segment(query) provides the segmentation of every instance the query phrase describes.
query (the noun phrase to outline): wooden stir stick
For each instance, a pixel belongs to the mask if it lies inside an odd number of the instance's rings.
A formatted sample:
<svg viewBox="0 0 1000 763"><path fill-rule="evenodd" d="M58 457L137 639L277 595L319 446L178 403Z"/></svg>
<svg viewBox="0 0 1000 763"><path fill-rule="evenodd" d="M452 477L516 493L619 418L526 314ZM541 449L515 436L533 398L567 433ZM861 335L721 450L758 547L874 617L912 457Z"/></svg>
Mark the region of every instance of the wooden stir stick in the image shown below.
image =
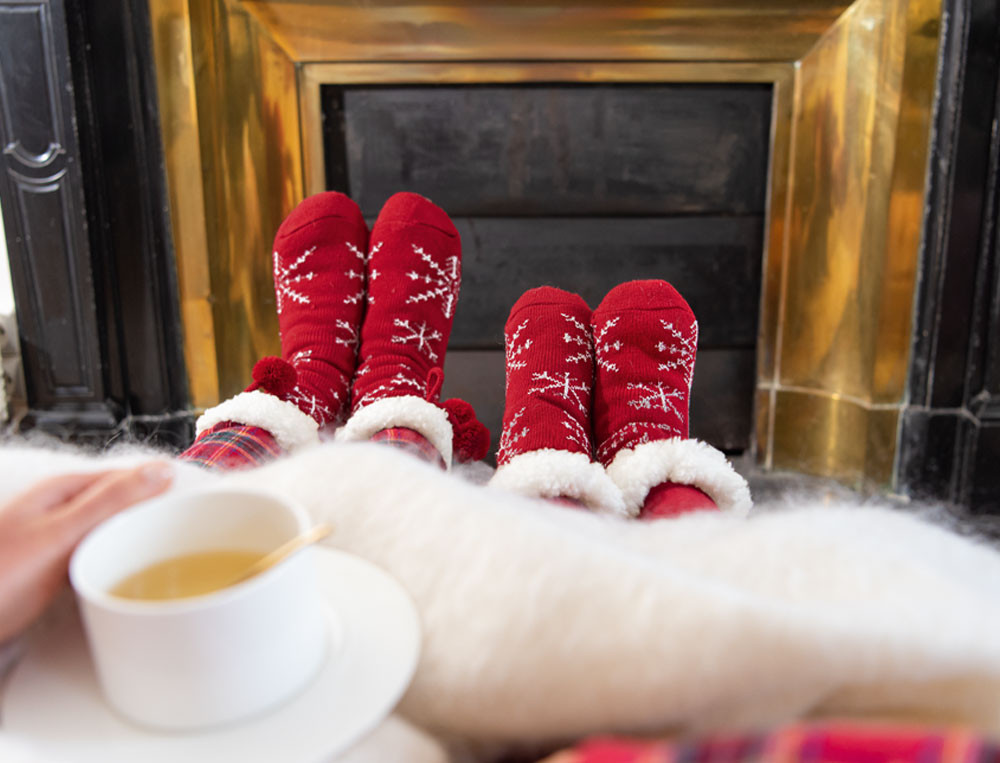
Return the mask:
<svg viewBox="0 0 1000 763"><path fill-rule="evenodd" d="M235 585L260 573L280 563L302 549L328 536L332 531L332 527L324 522L314 526L304 533L291 539L265 555L251 565L230 582L226 586Z"/></svg>

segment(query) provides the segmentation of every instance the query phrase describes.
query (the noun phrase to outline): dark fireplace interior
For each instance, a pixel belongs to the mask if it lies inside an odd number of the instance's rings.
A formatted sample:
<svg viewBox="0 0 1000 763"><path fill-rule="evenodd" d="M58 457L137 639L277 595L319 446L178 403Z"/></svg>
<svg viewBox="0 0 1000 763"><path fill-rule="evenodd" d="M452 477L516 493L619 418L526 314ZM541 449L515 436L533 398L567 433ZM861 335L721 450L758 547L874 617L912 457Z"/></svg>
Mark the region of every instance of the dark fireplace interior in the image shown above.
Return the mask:
<svg viewBox="0 0 1000 763"><path fill-rule="evenodd" d="M700 322L699 352L692 397L692 434L732 453L750 447L772 92L768 85L522 85L516 86L326 87L322 89L327 188L348 193L372 220L385 200L399 189L419 192L442 206L453 218L463 240L463 284L448 355L444 395L469 399L490 429L496 446L503 409L503 326L510 307L523 291L544 283L580 293L593 308L613 285L632 279L659 278L672 282L690 303Z"/></svg>

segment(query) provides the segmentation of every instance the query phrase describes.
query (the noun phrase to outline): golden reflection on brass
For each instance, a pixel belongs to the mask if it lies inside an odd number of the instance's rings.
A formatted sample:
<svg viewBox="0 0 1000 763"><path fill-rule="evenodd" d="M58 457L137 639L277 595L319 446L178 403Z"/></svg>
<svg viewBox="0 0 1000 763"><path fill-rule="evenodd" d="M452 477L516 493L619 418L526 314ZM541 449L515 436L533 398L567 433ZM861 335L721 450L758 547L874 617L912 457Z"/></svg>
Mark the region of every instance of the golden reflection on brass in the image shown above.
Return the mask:
<svg viewBox="0 0 1000 763"><path fill-rule="evenodd" d="M867 488L883 488L891 482L899 411L897 406L871 407L867 401L818 393L814 390L802 390L783 388L775 398L774 425L774 451L789 461L777 463L777 467L818 475L833 476L856 487ZM812 431L823 432L825 447L816 447L816 438L809 436Z"/></svg>
<svg viewBox="0 0 1000 763"><path fill-rule="evenodd" d="M868 444L883 443L886 414L877 412L887 405L897 413L903 402L913 293L937 39L935 22L940 4L899 0L858 0L800 63L795 115L787 264L776 348L778 369L768 465L837 477L854 484L872 480L890 481L895 438L890 438L887 454L867 453ZM825 398L839 401L827 416L813 411L800 423L789 412L827 409ZM811 405L802 401L811 394L817 398Z"/></svg>
<svg viewBox="0 0 1000 763"><path fill-rule="evenodd" d="M796 2L785 0L691 0L667 3L559 2L431 2L425 3L380 1L359 3L348 0L246 0L241 4L252 13L291 57L300 62L346 61L549 60L632 60L791 62L803 56L850 4L849 0L819 0Z"/></svg>
<svg viewBox="0 0 1000 763"><path fill-rule="evenodd" d="M325 189L320 88L324 84L387 84L535 82L768 82L775 87L758 352L755 448L764 465L832 476L850 482L888 484L892 477L896 426L903 399L940 19L940 0L763 0L687 0L666 4L583 2L470 3L301 0L150 0L192 400L202 408L244 387L255 359L278 350L269 261L270 239L282 218L302 196Z"/></svg>
<svg viewBox="0 0 1000 763"><path fill-rule="evenodd" d="M295 65L238 4L217 0L186 4L181 0L151 0L170 197L184 320L186 354L192 402L196 408L208 407L244 388L255 360L279 350L271 271L270 248L275 229L302 196L301 154ZM180 66L186 78L171 73Z"/></svg>
<svg viewBox="0 0 1000 763"><path fill-rule="evenodd" d="M211 284L210 280L199 142L198 122L190 23L187 0L150 0L155 58L158 78L158 95L162 138L165 156L174 245L177 265L180 309L185 341L184 349L191 401L196 408L202 408L218 402L218 378Z"/></svg>
<svg viewBox="0 0 1000 763"><path fill-rule="evenodd" d="M498 63L426 63L408 64L404 69L394 64L347 63L343 64L308 64L301 67L300 84L303 97L302 114L304 160L307 195L325 190L325 176L320 108L320 87L324 84L446 84L534 82L568 83L623 82L720 82L782 83L787 91L793 75L793 66L785 64L674 63L551 63L514 64ZM777 186L781 186L785 177L771 179Z"/></svg>

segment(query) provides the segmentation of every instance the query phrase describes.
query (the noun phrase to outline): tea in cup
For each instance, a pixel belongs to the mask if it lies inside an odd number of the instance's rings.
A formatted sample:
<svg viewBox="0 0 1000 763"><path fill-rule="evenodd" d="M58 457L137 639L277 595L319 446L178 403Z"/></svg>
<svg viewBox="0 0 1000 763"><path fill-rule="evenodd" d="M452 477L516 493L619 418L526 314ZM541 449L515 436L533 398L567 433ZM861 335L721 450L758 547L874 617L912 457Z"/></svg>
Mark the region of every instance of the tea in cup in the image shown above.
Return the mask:
<svg viewBox="0 0 1000 763"><path fill-rule="evenodd" d="M215 490L167 494L125 511L99 526L78 546L69 568L101 687L110 705L124 717L149 727L178 730L202 728L241 720L271 708L299 692L317 672L328 654L330 613L320 591L310 548L253 577L231 585L256 559L309 529L310 521L305 511L279 496L249 490Z"/></svg>

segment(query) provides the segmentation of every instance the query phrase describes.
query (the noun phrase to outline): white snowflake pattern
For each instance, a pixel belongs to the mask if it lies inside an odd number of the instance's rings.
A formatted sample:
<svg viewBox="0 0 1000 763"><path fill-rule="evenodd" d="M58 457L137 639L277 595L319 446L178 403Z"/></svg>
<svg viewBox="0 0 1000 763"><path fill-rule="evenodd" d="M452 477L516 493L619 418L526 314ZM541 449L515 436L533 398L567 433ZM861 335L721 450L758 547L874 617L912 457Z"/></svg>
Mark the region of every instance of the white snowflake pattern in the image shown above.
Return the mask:
<svg viewBox="0 0 1000 763"><path fill-rule="evenodd" d="M397 373L385 383L377 386L369 390L356 401L355 406L356 410L385 397L390 397L389 393L396 393L403 390L416 392L418 396L423 396L425 385L401 372Z"/></svg>
<svg viewBox="0 0 1000 763"><path fill-rule="evenodd" d="M530 427L524 425L518 430L520 420L525 412L527 406L522 406L503 428L497 452L497 460L500 465L504 464L517 455L520 455L520 451L515 452L515 446L530 433Z"/></svg>
<svg viewBox="0 0 1000 763"><path fill-rule="evenodd" d="M583 323L577 319L565 313L560 314L568 323L571 329L574 333L568 330L564 332L563 337L564 344L565 343L582 347L583 351L566 357L569 363L589 362L592 357L591 346L592 341L588 327Z"/></svg>
<svg viewBox="0 0 1000 763"><path fill-rule="evenodd" d="M299 304L310 304L311 300L307 294L302 293L300 283L311 281L315 276L315 272L304 269L306 262L315 251L316 246L306 250L289 265L282 264L282 258L278 251L273 252L273 273L276 296L276 307L278 315L282 314L285 304L285 300L289 299Z"/></svg>
<svg viewBox="0 0 1000 763"><path fill-rule="evenodd" d="M352 350L356 355L359 345L359 334L358 327L343 319L335 319L335 327L341 331L345 332L346 336L338 336L334 337L334 343L339 344Z"/></svg>
<svg viewBox="0 0 1000 763"><path fill-rule="evenodd" d="M540 382L542 385L529 388L527 394L552 393L575 405L581 413L585 412L588 406L591 387L589 383L574 378L574 373L569 370L551 375L547 372L536 372L532 374L532 382Z"/></svg>
<svg viewBox="0 0 1000 763"><path fill-rule="evenodd" d="M296 404L299 408L312 417L321 425L325 424L335 419L337 414L336 410L313 393L305 390L297 385L288 396L288 401ZM331 388L329 392L332 403L338 403L340 398L339 394Z"/></svg>
<svg viewBox="0 0 1000 763"><path fill-rule="evenodd" d="M597 455L599 461L606 464L623 448L633 448L638 445L655 440L665 439L664 432L666 437L680 436L680 430L668 424L645 422L630 422L616 431L603 442L598 448Z"/></svg>
<svg viewBox="0 0 1000 763"><path fill-rule="evenodd" d="M371 261L374 257L381 249L384 243L380 241L373 246L366 260L369 270L368 276L369 282L376 280L379 274L378 271L371 267Z"/></svg>
<svg viewBox="0 0 1000 763"><path fill-rule="evenodd" d="M424 291L409 296L405 303L410 304L440 299L442 313L447 318L451 318L454 313L460 287L460 268L458 256L446 257L443 266L421 247L414 244L412 249L427 266L426 274L422 275L412 270L405 275L415 282L423 282L428 288Z"/></svg>
<svg viewBox="0 0 1000 763"><path fill-rule="evenodd" d="M406 344L415 343L418 351L423 352L431 362L438 360L438 355L433 349L430 343L442 340L442 334L438 331L433 329L423 322L418 325L411 325L410 321L396 318L393 322L394 326L408 333L391 336L391 343Z"/></svg>
<svg viewBox="0 0 1000 763"><path fill-rule="evenodd" d="M533 341L526 338L522 343L520 338L522 332L527 326L530 319L526 319L517 326L514 331L505 338L505 352L506 384L509 388L511 372L525 368L527 362L520 357L531 348Z"/></svg>
<svg viewBox="0 0 1000 763"><path fill-rule="evenodd" d="M619 372L618 365L608 359L608 355L613 352L618 352L622 349L623 344L620 340L612 341L607 341L607 335L610 329L617 325L620 319L618 316L604 323L604 324L594 335L596 362L598 368L606 372Z"/></svg>
<svg viewBox="0 0 1000 763"><path fill-rule="evenodd" d="M698 337L698 321L693 321L686 333L683 329L679 329L671 322L660 319L662 327L668 334L672 341L659 341L656 347L658 351L662 352L666 351L668 355L667 359L658 365L658 370L665 371L680 370L683 375L689 391L692 385Z"/></svg>
<svg viewBox="0 0 1000 763"><path fill-rule="evenodd" d="M591 445L589 432L580 422L577 418L573 416L566 411L562 411L563 419L560 423L567 429L566 438L569 442L574 443L580 447L583 451L589 455L591 451Z"/></svg>
<svg viewBox="0 0 1000 763"><path fill-rule="evenodd" d="M301 364L312 362L312 356L313 350L309 349L307 350L300 350L293 354L289 360L289 363L296 368Z"/></svg>
<svg viewBox="0 0 1000 763"><path fill-rule="evenodd" d="M372 261L376 254L378 254L384 244L381 241L373 245L367 257L366 263L368 270L368 285L370 286L380 275L376 268L372 267ZM375 303L375 298L369 293L367 296L367 304L371 305Z"/></svg>
<svg viewBox="0 0 1000 763"><path fill-rule="evenodd" d="M665 413L671 413L683 421L682 414L678 406L678 401L684 401L687 397L687 392L660 381L654 382L631 382L626 384L626 389L639 391L639 395L628 401L628 405L637 409L659 410Z"/></svg>
<svg viewBox="0 0 1000 763"><path fill-rule="evenodd" d="M360 304L365 297L365 272L369 256L358 247L350 242L345 242L347 249L355 255L358 259L358 269L356 272L353 267L343 273L351 281L358 280L358 289L355 294L344 297L344 304Z"/></svg>

